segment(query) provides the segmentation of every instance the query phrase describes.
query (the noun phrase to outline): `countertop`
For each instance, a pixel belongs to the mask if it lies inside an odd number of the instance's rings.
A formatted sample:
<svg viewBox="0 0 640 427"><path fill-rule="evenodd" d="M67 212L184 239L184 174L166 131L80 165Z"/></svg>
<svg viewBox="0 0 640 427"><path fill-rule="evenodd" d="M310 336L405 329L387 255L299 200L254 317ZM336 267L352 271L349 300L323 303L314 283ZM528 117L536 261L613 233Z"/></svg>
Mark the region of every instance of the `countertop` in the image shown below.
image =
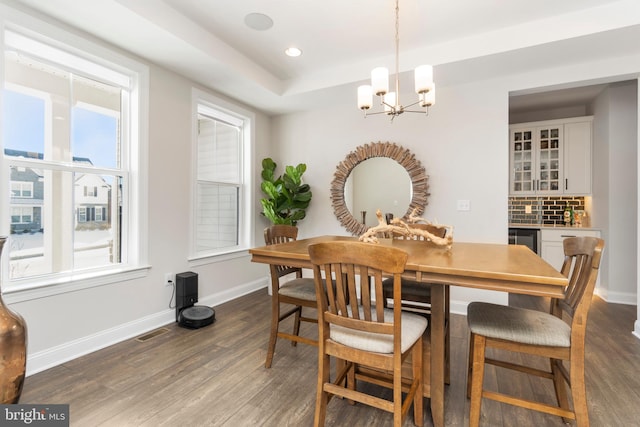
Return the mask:
<svg viewBox="0 0 640 427"><path fill-rule="evenodd" d="M600 231L600 228L591 226L566 226L562 225L542 224L527 224L513 223L509 223L509 228L515 228L538 229L547 229L570 230L587 230Z"/></svg>

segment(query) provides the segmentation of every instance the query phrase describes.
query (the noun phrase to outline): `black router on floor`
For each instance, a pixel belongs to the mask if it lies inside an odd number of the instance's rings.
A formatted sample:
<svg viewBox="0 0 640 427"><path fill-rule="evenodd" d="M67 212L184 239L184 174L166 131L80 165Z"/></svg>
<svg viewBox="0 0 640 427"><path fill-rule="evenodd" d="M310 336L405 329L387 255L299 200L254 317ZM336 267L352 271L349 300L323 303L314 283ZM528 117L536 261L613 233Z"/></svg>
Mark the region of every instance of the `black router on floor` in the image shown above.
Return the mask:
<svg viewBox="0 0 640 427"><path fill-rule="evenodd" d="M176 322L181 326L186 328L195 329L203 327L212 324L215 320L215 312L211 307L194 305L198 300L198 274L193 272L176 273Z"/></svg>

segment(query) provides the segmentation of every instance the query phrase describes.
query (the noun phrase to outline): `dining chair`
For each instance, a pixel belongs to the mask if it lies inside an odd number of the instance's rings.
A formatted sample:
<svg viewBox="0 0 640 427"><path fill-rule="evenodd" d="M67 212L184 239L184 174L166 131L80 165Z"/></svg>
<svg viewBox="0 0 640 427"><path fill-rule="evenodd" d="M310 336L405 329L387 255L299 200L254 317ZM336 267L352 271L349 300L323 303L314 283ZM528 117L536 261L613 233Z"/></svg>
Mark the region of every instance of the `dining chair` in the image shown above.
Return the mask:
<svg viewBox="0 0 640 427"><path fill-rule="evenodd" d="M420 427L423 421L422 368L422 337L427 325L427 319L419 315L402 311L400 301L400 276L404 270L408 254L400 249L367 243L355 242L328 242L309 245L309 254L313 268L318 306L319 337L318 352L318 378L314 426L324 426L328 402L334 395L375 407L393 413L394 426L400 427L413 402L414 423ZM381 302L383 298L382 280L385 275L393 274L394 284L394 309L385 308ZM392 400L370 393L357 389L357 379L393 389ZM411 378L402 378L402 362L411 354ZM330 356L336 357L338 363L334 380L330 379ZM328 280L335 280L335 286L326 286Z"/></svg>
<svg viewBox="0 0 640 427"><path fill-rule="evenodd" d="M480 421L482 397L488 399L563 417L564 421L575 420L578 427L589 426L585 381L585 334L588 314L591 303L604 244L604 240L594 237L571 237L562 241L565 256L561 271L570 280L562 299L551 299L550 312L546 312L479 302L469 304L467 317L470 330L467 394L470 399L470 427L477 427ZM557 402L555 406L483 389L485 363L553 380ZM492 348L544 357L550 360L550 369L546 370L493 358L486 357L486 348ZM564 381L570 386L574 409L571 409ZM568 361L568 369L563 361Z"/></svg>
<svg viewBox="0 0 640 427"><path fill-rule="evenodd" d="M316 323L318 319L302 316L302 307L317 309L314 279L302 277L302 272L301 268L279 265L270 265L272 314L271 319L270 336L265 365L266 369L271 367L276 344L278 338L284 338L290 340L293 347L299 342L316 346L318 341L299 335L301 321ZM278 224L265 228L264 233L265 244L269 245L296 240L298 231L297 226L283 225ZM286 333L279 330L280 323L294 314L293 333ZM294 306L285 312L281 312L281 304L289 304ZM294 273L296 278L286 281L281 281L283 277Z"/></svg>
<svg viewBox="0 0 640 427"><path fill-rule="evenodd" d="M402 278L402 305L405 310L421 313L430 314L431 298L431 285L420 281ZM450 384L450 328L449 324L450 314L450 286L444 286L445 292L445 383ZM411 227L424 230L429 232L437 237L445 238L447 232L447 228L433 224L424 224L419 223L410 225ZM383 290L385 305L388 300L393 299L393 278L388 278L383 281ZM400 234L393 234L391 238L402 239L411 238L417 240L424 240L422 236L412 237L407 237Z"/></svg>

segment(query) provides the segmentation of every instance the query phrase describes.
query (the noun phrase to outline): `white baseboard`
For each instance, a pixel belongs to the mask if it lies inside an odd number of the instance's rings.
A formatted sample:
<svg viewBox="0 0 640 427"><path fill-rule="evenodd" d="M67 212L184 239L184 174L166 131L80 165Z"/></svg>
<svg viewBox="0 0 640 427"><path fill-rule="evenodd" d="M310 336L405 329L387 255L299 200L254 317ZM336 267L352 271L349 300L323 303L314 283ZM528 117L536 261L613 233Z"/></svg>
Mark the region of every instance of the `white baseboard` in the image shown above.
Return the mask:
<svg viewBox="0 0 640 427"><path fill-rule="evenodd" d="M607 289L597 288L594 293L599 296L608 303L620 304L629 305L637 305L638 302L636 293L618 292L613 292Z"/></svg>
<svg viewBox="0 0 640 427"><path fill-rule="evenodd" d="M470 302L466 301L455 300L451 300L450 303L450 312L452 313L466 316L467 314L467 307Z"/></svg>
<svg viewBox="0 0 640 427"><path fill-rule="evenodd" d="M634 323L634 330L632 333L636 338L640 339L640 320L636 320Z"/></svg>
<svg viewBox="0 0 640 427"><path fill-rule="evenodd" d="M41 351L32 354L28 354L26 375L29 376L117 343L138 336L162 326L175 322L175 310L167 309L160 312L72 341ZM212 306L216 306L267 286L267 279L262 279L242 285L200 299L198 304Z"/></svg>

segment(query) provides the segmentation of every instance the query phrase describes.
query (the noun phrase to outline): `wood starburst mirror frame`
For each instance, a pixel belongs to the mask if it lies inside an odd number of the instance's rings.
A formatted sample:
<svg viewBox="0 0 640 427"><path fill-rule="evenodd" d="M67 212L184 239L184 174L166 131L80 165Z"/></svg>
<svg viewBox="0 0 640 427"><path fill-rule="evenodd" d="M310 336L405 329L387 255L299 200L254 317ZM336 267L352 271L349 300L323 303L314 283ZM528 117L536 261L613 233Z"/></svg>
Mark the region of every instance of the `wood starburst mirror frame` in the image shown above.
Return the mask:
<svg viewBox="0 0 640 427"><path fill-rule="evenodd" d="M412 189L412 196L410 204L403 218L408 218L410 214L421 215L427 203L428 194L428 177L424 168L420 162L411 151L391 142L376 142L357 147L354 151L350 152L343 161L338 164L330 190L330 195L334 212L337 218L346 229L354 235L359 235L367 231L368 227L357 220L346 206L344 190L347 179L355 167L362 162L373 157L385 157L394 160L406 170L411 181Z"/></svg>

